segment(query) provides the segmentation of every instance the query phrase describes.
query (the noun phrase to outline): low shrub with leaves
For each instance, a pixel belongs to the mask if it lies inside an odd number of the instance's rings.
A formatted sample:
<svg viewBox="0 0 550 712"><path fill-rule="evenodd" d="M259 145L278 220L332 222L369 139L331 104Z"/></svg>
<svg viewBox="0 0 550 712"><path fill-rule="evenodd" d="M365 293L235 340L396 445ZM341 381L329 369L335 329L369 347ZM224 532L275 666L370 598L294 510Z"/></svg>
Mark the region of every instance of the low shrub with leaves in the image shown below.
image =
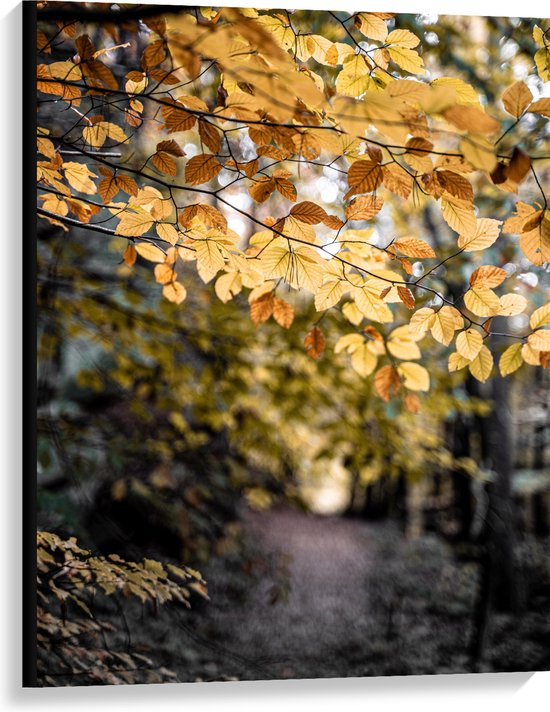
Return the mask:
<svg viewBox="0 0 550 712"><path fill-rule="evenodd" d="M148 656L128 650L111 650L107 635L114 630L112 622L99 620L95 614L97 599L104 596L132 597L156 609L162 604L173 602L189 608L192 594L208 599L206 585L200 574L192 569L147 559L140 563L125 561L116 555L96 556L79 546L75 538L62 539L54 533L39 531L37 535L38 604L38 684L50 686L65 685L120 684L142 682L161 682L173 680L174 674L162 666L156 665Z"/></svg>

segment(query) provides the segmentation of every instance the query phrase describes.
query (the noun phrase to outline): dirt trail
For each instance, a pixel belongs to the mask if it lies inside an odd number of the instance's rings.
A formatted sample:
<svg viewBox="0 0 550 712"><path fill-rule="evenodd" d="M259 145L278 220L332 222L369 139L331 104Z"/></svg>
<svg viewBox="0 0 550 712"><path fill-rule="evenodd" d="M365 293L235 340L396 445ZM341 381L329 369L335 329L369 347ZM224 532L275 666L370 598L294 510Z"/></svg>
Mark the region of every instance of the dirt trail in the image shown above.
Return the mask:
<svg viewBox="0 0 550 712"><path fill-rule="evenodd" d="M295 677L327 675L357 675L368 673L363 661L364 641L368 633L367 581L371 558L369 551L370 526L360 521L309 515L287 508L276 508L267 512L246 514L245 528L271 565L278 563L279 571L270 577L260 578L245 605L216 607L215 598L226 593L216 587L216 579L212 578L211 594L214 603L207 614L216 630L223 631L224 645L262 668L251 672L254 676Z"/></svg>

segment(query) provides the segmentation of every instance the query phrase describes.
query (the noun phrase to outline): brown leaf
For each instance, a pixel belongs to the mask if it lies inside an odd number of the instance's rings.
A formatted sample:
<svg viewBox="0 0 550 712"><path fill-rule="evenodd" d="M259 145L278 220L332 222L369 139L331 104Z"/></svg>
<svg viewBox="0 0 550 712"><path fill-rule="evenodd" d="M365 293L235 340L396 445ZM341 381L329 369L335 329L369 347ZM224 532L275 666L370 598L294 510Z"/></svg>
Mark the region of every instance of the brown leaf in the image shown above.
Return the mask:
<svg viewBox="0 0 550 712"><path fill-rule="evenodd" d="M469 282L471 287L482 288L487 288L491 289L498 286L503 282L507 275L506 271L503 269L493 265L484 265L475 270L470 277Z"/></svg>
<svg viewBox="0 0 550 712"><path fill-rule="evenodd" d="M198 124L200 137L202 142L214 153L216 153L220 150L221 142L220 134L217 128L211 123L203 119L200 119Z"/></svg>
<svg viewBox="0 0 550 712"><path fill-rule="evenodd" d="M275 189L275 181L265 176L260 176L249 188L250 195L256 202L261 203L266 201Z"/></svg>
<svg viewBox="0 0 550 712"><path fill-rule="evenodd" d="M516 146L513 151L511 159L508 165L508 177L516 183L520 183L530 171L531 165L531 158Z"/></svg>
<svg viewBox="0 0 550 712"><path fill-rule="evenodd" d="M185 169L185 180L192 185L197 185L207 182L217 175L222 169L221 165L212 154L200 154L191 158L187 163Z"/></svg>
<svg viewBox="0 0 550 712"><path fill-rule="evenodd" d="M413 309L415 305L415 299L411 291L406 287L402 286L398 286L397 289L398 294L401 300L405 305L409 309Z"/></svg>
<svg viewBox="0 0 550 712"><path fill-rule="evenodd" d="M416 414L420 412L421 408L421 402L417 394L410 391L406 393L404 400L405 406L407 411L411 413Z"/></svg>
<svg viewBox="0 0 550 712"><path fill-rule="evenodd" d="M314 326L307 334L304 340L304 344L307 354L317 361L320 358L325 348L325 338L323 332L318 327Z"/></svg>
<svg viewBox="0 0 550 712"><path fill-rule="evenodd" d="M351 165L348 174L348 182L350 189L344 197L346 200L353 195L357 193L365 193L374 191L382 182L383 176L382 169L379 163L374 162L370 160L358 160Z"/></svg>
<svg viewBox="0 0 550 712"><path fill-rule="evenodd" d="M137 257L137 251L133 245L128 245L124 253L123 257L124 261L127 266L132 266L135 264Z"/></svg>
<svg viewBox="0 0 550 712"><path fill-rule="evenodd" d="M324 209L320 206L310 201L303 201L298 203L291 208L290 213L292 215L298 220L306 224L317 224L324 221L328 217Z"/></svg>
<svg viewBox="0 0 550 712"><path fill-rule="evenodd" d="M366 196L361 196L354 198L346 208L345 213L347 219L352 221L361 220L369 220L377 214L381 209L384 202L382 198L371 195Z"/></svg>
<svg viewBox="0 0 550 712"><path fill-rule="evenodd" d="M274 298L273 301L273 317L278 324L284 328L288 329L291 325L294 319L294 308L289 303L282 299Z"/></svg>
<svg viewBox="0 0 550 712"><path fill-rule="evenodd" d="M272 315L274 307L274 297L272 292L263 295L250 303L250 312L253 323L257 326L266 321Z"/></svg>
<svg viewBox="0 0 550 712"><path fill-rule="evenodd" d="M374 377L374 386L377 393L384 401L389 402L390 398L398 393L401 385L401 380L396 368L390 365L387 365L380 368L376 373Z"/></svg>
<svg viewBox="0 0 550 712"><path fill-rule="evenodd" d="M153 165L160 171L169 175L174 176L177 174L177 166L175 160L167 152L163 151L159 151L153 155L152 160Z"/></svg>
<svg viewBox="0 0 550 712"><path fill-rule="evenodd" d="M159 142L156 147L156 151L158 152L162 151L176 157L182 157L186 155L183 150L175 140L171 139Z"/></svg>

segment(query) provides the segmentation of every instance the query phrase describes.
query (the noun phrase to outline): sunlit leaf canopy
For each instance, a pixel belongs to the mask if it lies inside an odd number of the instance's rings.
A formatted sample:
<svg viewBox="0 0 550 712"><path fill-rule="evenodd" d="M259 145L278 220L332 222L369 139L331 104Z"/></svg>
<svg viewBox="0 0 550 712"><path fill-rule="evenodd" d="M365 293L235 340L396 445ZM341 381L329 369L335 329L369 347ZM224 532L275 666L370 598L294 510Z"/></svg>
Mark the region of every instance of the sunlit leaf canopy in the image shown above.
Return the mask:
<svg viewBox="0 0 550 712"><path fill-rule="evenodd" d="M328 358L322 321L327 311L338 315L341 338L329 346L334 362L344 359L359 376L372 379L374 390L385 402L398 396L413 414L419 410L418 396L431 388L425 354L437 353L450 371L465 370L482 383L495 374L495 360L504 376L525 365L547 367L550 351L547 264L550 260L550 212L547 201L550 154L550 21L544 20L430 17L386 13L189 8L154 14L151 7L109 6L86 3L43 3L38 32L38 215L64 231L77 227L120 238L121 279L129 279L137 262L148 264L164 298L186 310L196 274L223 303L245 297L256 328L271 318L283 329L292 330L297 311L312 303L317 315L302 338L304 351L315 361Z"/></svg>

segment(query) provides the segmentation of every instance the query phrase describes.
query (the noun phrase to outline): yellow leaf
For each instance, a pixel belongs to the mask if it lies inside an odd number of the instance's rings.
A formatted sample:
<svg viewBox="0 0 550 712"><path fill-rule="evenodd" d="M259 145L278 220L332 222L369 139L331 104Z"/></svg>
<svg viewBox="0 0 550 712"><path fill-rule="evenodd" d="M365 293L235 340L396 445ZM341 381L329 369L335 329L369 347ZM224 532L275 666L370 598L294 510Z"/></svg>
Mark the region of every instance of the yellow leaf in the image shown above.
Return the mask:
<svg viewBox="0 0 550 712"><path fill-rule="evenodd" d="M143 258L149 261L159 263L164 263L165 257L164 252L155 245L147 242L137 243L135 246L136 252Z"/></svg>
<svg viewBox="0 0 550 712"><path fill-rule="evenodd" d="M475 220L475 227L473 231L466 231L458 237L458 246L468 252L483 250L491 246L498 239L501 221L491 219L484 218Z"/></svg>
<svg viewBox="0 0 550 712"><path fill-rule="evenodd" d="M343 336L339 338L334 347L334 352L337 354L344 350L345 350L349 353L353 353L358 347L365 343L365 339L361 334L355 333L351 333Z"/></svg>
<svg viewBox="0 0 550 712"><path fill-rule="evenodd" d="M500 307L497 313L500 316L513 316L522 313L525 309L527 305L527 301L526 298L518 294L509 293L502 296L499 298Z"/></svg>
<svg viewBox="0 0 550 712"><path fill-rule="evenodd" d="M532 329L536 329L546 325L550 323L550 302L537 309L533 312L530 318L529 324Z"/></svg>
<svg viewBox="0 0 550 712"><path fill-rule="evenodd" d="M173 268L167 264L163 263L161 264L156 264L154 270L155 278L157 282L164 285L176 281L177 275Z"/></svg>
<svg viewBox="0 0 550 712"><path fill-rule="evenodd" d="M526 343L522 347L521 352L523 360L528 364L536 366L540 365L540 351L533 348L530 344Z"/></svg>
<svg viewBox="0 0 550 712"><path fill-rule="evenodd" d="M179 234L176 229L172 224L166 223L158 223L154 226L159 237L167 241L172 245L174 245L178 242Z"/></svg>
<svg viewBox="0 0 550 712"><path fill-rule="evenodd" d="M460 150L465 159L475 168L491 174L497 165L497 159L495 153L494 143L485 137L472 133L462 139L460 143Z"/></svg>
<svg viewBox="0 0 550 712"><path fill-rule="evenodd" d="M492 316L498 314L501 307L499 297L490 289L469 289L464 296L464 302L467 308L477 316Z"/></svg>
<svg viewBox="0 0 550 712"><path fill-rule="evenodd" d="M154 222L153 218L149 212L139 208L134 212L128 211L124 213L122 218L115 229L115 234L129 237L136 237L142 235L150 229Z"/></svg>
<svg viewBox="0 0 550 712"><path fill-rule="evenodd" d="M478 354L469 365L470 372L479 382L484 382L488 379L493 367L493 356L487 347L483 344Z"/></svg>
<svg viewBox="0 0 550 712"><path fill-rule="evenodd" d="M430 386L430 377L428 371L422 365L412 362L405 362L400 364L397 368L399 374L404 377L404 386L410 390L417 391L428 391Z"/></svg>
<svg viewBox="0 0 550 712"><path fill-rule="evenodd" d="M550 217L548 217L548 211L546 211L546 216L537 223L533 228L523 233L520 237L520 248L528 259L536 266L541 266L546 262L550 262Z"/></svg>
<svg viewBox="0 0 550 712"><path fill-rule="evenodd" d="M490 116L478 106L455 105L444 111L445 119L453 124L460 130L482 134L491 134L495 132L499 129L499 122Z"/></svg>
<svg viewBox="0 0 550 712"><path fill-rule="evenodd" d="M476 231L476 219L472 204L455 198L450 199L442 199L441 204L442 215L447 224L455 231L466 235L470 235Z"/></svg>
<svg viewBox="0 0 550 712"><path fill-rule="evenodd" d="M240 273L236 272L229 272L219 277L216 281L214 287L216 294L221 301L225 303L232 299L236 295L240 293L242 289L242 279Z"/></svg>
<svg viewBox="0 0 550 712"><path fill-rule="evenodd" d="M363 55L352 55L344 64L336 79L336 91L345 96L358 97L368 90L371 84L374 84L374 80L371 75L372 69Z"/></svg>
<svg viewBox="0 0 550 712"><path fill-rule="evenodd" d="M479 98L474 88L462 80L452 77L441 77L436 79L432 82L432 86L437 87L446 87L452 89L455 93L456 103L461 104L479 106Z"/></svg>
<svg viewBox="0 0 550 712"><path fill-rule="evenodd" d="M431 258L436 257L436 254L431 246L426 242L424 240L412 237L397 238L389 248L397 248L399 252L409 257L422 258Z"/></svg>
<svg viewBox="0 0 550 712"><path fill-rule="evenodd" d="M409 323L409 329L416 337L422 337L432 326L435 321L435 313L433 309L425 307L418 310L413 314Z"/></svg>
<svg viewBox="0 0 550 712"><path fill-rule="evenodd" d="M550 330L538 329L528 336L528 342L530 346L534 349L541 351L550 351Z"/></svg>
<svg viewBox="0 0 550 712"><path fill-rule="evenodd" d="M478 354L483 344L483 339L480 333L472 329L463 330L457 337L456 342L456 347L458 352L461 356L471 362Z"/></svg>
<svg viewBox="0 0 550 712"><path fill-rule="evenodd" d="M383 199L376 196L369 195L367 196L361 196L354 198L346 208L345 213L347 220L357 221L358 220L369 220L377 214L381 209L383 205Z"/></svg>
<svg viewBox="0 0 550 712"><path fill-rule="evenodd" d="M404 29L396 29L389 33L385 39L385 44L389 45L393 44L412 49L420 44L420 40L416 35L409 31Z"/></svg>
<svg viewBox="0 0 550 712"><path fill-rule="evenodd" d="M407 200L412 191L413 185L413 177L400 165L393 163L391 164L387 164L382 167L384 187L393 193Z"/></svg>
<svg viewBox="0 0 550 712"><path fill-rule="evenodd" d="M387 349L394 357L404 360L413 360L421 358L421 351L416 343L417 337L411 333L408 325L404 325L393 330L387 341Z"/></svg>
<svg viewBox="0 0 550 712"><path fill-rule="evenodd" d="M446 346L450 343L454 335L455 330L462 328L463 324L463 320L460 314L452 307L448 306L444 306L435 313L434 320L430 327L431 333L434 339Z"/></svg>
<svg viewBox="0 0 550 712"><path fill-rule="evenodd" d="M365 37L382 42L386 39L388 32L386 24L384 20L371 13L361 12L356 15L354 19L354 25Z"/></svg>
<svg viewBox="0 0 550 712"><path fill-rule="evenodd" d="M164 297L169 301L177 304L181 303L185 300L187 293L185 287L181 283L177 282L172 282L164 286L162 292Z"/></svg>
<svg viewBox="0 0 550 712"><path fill-rule="evenodd" d="M353 350L351 358L352 367L360 376L365 377L371 374L375 370L378 359L369 349L367 343L363 343Z"/></svg>
<svg viewBox="0 0 550 712"><path fill-rule="evenodd" d="M343 294L343 288L340 280L331 280L322 285L319 290L315 295L315 307L317 311L320 311L328 309L338 303Z"/></svg>
<svg viewBox="0 0 550 712"><path fill-rule="evenodd" d="M465 358L457 352L454 352L450 354L448 362L448 369L450 373L460 370L470 363L469 359Z"/></svg>
<svg viewBox="0 0 550 712"><path fill-rule="evenodd" d="M507 112L516 118L518 118L522 115L533 99L533 95L527 85L522 81L517 81L514 84L507 88L502 97L504 106Z"/></svg>
<svg viewBox="0 0 550 712"><path fill-rule="evenodd" d="M194 245L197 259L197 270L202 280L206 283L210 281L216 274L219 270L224 268L225 264L224 257L219 246L214 239L197 240Z"/></svg>
<svg viewBox="0 0 550 712"><path fill-rule="evenodd" d="M423 58L415 51L402 46L395 46L395 45L387 48L391 58L400 68L412 74L420 74L425 72Z"/></svg>
<svg viewBox="0 0 550 712"><path fill-rule="evenodd" d="M522 347L522 343L517 343L512 345L505 350L502 355L499 362L499 369L502 376L508 375L516 371L522 365L523 361L521 353Z"/></svg>
<svg viewBox="0 0 550 712"><path fill-rule="evenodd" d="M91 179L97 177L86 165L76 162L64 162L63 167L65 178L75 191L87 194L94 194L97 192L97 188Z"/></svg>

